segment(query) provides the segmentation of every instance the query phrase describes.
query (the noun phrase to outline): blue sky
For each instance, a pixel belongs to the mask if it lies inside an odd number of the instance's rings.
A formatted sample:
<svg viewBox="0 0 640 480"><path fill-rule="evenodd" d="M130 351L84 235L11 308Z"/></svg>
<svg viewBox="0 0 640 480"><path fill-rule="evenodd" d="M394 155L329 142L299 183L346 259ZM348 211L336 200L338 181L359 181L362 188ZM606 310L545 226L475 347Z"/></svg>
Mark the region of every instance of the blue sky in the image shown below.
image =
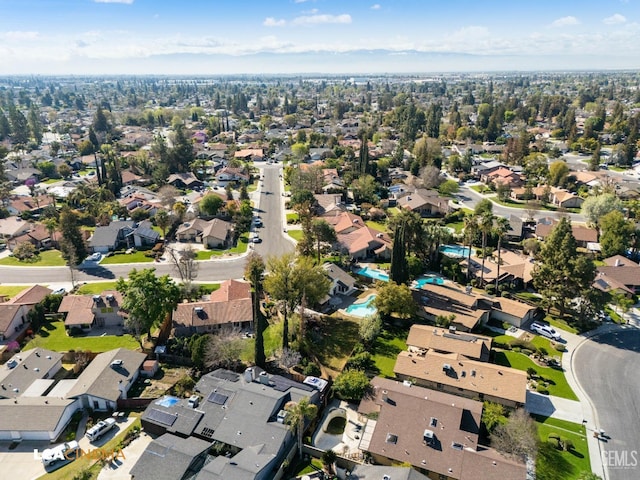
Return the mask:
<svg viewBox="0 0 640 480"><path fill-rule="evenodd" d="M640 68L640 0L539 0L535 2L492 0L372 0L75 0L0 0L0 74L35 74L171 73L178 74L275 73L375 73L483 70L597 69Z"/></svg>

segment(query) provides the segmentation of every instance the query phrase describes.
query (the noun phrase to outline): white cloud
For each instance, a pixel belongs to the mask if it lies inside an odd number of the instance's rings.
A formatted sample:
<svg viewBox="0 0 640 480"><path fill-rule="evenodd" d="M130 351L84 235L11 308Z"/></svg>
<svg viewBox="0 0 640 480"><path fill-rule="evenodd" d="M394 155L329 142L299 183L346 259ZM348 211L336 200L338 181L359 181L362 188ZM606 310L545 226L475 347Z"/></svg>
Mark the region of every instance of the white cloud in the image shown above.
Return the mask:
<svg viewBox="0 0 640 480"><path fill-rule="evenodd" d="M373 10L379 10L381 7L381 5L379 4L375 4L370 7Z"/></svg>
<svg viewBox="0 0 640 480"><path fill-rule="evenodd" d="M562 27L576 25L580 24L580 22L576 17L572 16L567 16L557 19L552 22L551 26L554 27Z"/></svg>
<svg viewBox="0 0 640 480"><path fill-rule="evenodd" d="M110 3L127 4L131 4L135 1L133 0L94 0L95 3Z"/></svg>
<svg viewBox="0 0 640 480"><path fill-rule="evenodd" d="M294 3L298 4L307 2L308 1L310 0L294 0Z"/></svg>
<svg viewBox="0 0 640 480"><path fill-rule="evenodd" d="M8 41L17 42L37 40L39 37L39 33L35 31L10 31L3 33L0 37Z"/></svg>
<svg viewBox="0 0 640 480"><path fill-rule="evenodd" d="M627 19L622 15L617 13L609 17L603 19L603 23L604 23L608 25L613 25L626 23Z"/></svg>
<svg viewBox="0 0 640 480"><path fill-rule="evenodd" d="M349 14L334 15L324 14L318 14L316 15L306 15L297 17L291 22L295 25L305 25L328 24L349 24L353 21Z"/></svg>
<svg viewBox="0 0 640 480"><path fill-rule="evenodd" d="M264 20L263 25L267 27L281 27L286 25L286 21L283 19L276 19L273 17L268 17Z"/></svg>

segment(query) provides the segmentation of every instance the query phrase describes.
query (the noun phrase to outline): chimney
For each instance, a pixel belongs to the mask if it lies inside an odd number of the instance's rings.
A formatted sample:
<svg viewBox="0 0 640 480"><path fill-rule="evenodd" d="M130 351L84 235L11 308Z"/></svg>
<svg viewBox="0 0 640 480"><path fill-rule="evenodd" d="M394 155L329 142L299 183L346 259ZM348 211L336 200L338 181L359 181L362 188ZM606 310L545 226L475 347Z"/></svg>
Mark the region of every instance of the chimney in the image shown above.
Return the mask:
<svg viewBox="0 0 640 480"><path fill-rule="evenodd" d="M246 369L244 373L244 379L246 383L251 383L254 379L254 371L252 367L250 367Z"/></svg>
<svg viewBox="0 0 640 480"><path fill-rule="evenodd" d="M620 259L618 258L617 257L615 261L615 265L616 267L620 266Z"/></svg>
<svg viewBox="0 0 640 480"><path fill-rule="evenodd" d="M263 371L259 374L259 379L261 384L268 385L269 385L269 377L267 372Z"/></svg>

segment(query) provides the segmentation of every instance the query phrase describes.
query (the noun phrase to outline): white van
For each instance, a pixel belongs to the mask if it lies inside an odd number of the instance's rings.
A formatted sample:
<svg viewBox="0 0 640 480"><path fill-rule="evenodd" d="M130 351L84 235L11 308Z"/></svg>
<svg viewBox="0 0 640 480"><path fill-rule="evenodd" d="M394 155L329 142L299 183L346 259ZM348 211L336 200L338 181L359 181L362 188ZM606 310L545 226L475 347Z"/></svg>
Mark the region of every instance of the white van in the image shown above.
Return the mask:
<svg viewBox="0 0 640 480"><path fill-rule="evenodd" d="M59 461L75 460L79 453L80 448L77 441L70 441L54 447L44 450L41 455L42 462L46 466L52 465Z"/></svg>
<svg viewBox="0 0 640 480"><path fill-rule="evenodd" d="M88 430L85 435L88 439L92 442L98 439L103 435L114 427L116 423L116 420L112 418L107 418L107 419L100 421Z"/></svg>

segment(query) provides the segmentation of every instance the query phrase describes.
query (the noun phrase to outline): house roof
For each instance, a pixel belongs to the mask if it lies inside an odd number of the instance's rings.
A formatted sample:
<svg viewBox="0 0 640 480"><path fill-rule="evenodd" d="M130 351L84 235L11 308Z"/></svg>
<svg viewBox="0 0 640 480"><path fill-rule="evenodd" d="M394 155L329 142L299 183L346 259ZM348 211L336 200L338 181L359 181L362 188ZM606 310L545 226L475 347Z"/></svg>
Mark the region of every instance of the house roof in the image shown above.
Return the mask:
<svg viewBox="0 0 640 480"><path fill-rule="evenodd" d="M621 255L614 255L603 260L606 266L625 267L640 267L639 264Z"/></svg>
<svg viewBox="0 0 640 480"><path fill-rule="evenodd" d="M406 386L402 383L378 377L372 379L373 393L359 404L358 412L364 414L378 412L378 417L368 446L364 450L400 462L406 462L416 467L457 478L460 474L464 449L475 450L478 445L482 408L483 403L415 386ZM429 446L424 443L425 431L430 431L435 438L435 446ZM365 426L365 432L369 430L371 421ZM453 448L452 444L460 444L460 449ZM383 392L386 392L388 400L383 400Z"/></svg>
<svg viewBox="0 0 640 480"><path fill-rule="evenodd" d="M76 400L58 398L44 397L20 397L16 400L12 399L0 399L0 417L2 420L0 427L0 431L16 431L53 432L57 429L65 411Z"/></svg>
<svg viewBox="0 0 640 480"><path fill-rule="evenodd" d="M176 325L186 327L201 327L209 325L216 325L231 324L237 322L249 322L253 320L252 300L250 299L242 299L226 301L215 301L183 303L179 304L173 314L173 320Z"/></svg>
<svg viewBox="0 0 640 480"><path fill-rule="evenodd" d="M53 290L43 286L36 284L20 292L6 303L17 304L34 305L42 301L45 297L53 292Z"/></svg>
<svg viewBox="0 0 640 480"><path fill-rule="evenodd" d="M188 186L194 183L202 184L202 183L194 174L190 172L184 173L175 173L170 175L167 179L167 183L171 184L177 181L181 182Z"/></svg>
<svg viewBox="0 0 640 480"><path fill-rule="evenodd" d="M118 240L121 230L125 228L128 229L132 229L136 226L134 221L115 221L106 226L97 226L88 242L93 247L100 247L104 246L111 247L115 246Z"/></svg>
<svg viewBox="0 0 640 480"><path fill-rule="evenodd" d="M232 224L221 219L215 218L209 222L203 230L202 233L203 238L209 237L222 240L226 240L232 228Z"/></svg>
<svg viewBox="0 0 640 480"><path fill-rule="evenodd" d="M58 309L58 313L67 313L65 320L65 326L81 325L92 324L94 319L94 314L92 310L93 304L94 303L92 297L88 295L68 295L63 297L62 301Z"/></svg>
<svg viewBox="0 0 640 480"><path fill-rule="evenodd" d="M16 316L21 310L22 305L11 304L6 302L4 303L0 303L0 333L4 334L4 336L10 336L15 332L7 330L10 328L12 322Z"/></svg>
<svg viewBox="0 0 640 480"><path fill-rule="evenodd" d="M197 234L202 233L207 226L209 222L199 218L194 219L194 220L180 224L177 229L176 232L177 235L186 233L192 230Z"/></svg>
<svg viewBox="0 0 640 480"><path fill-rule="evenodd" d="M414 469L409 467L392 466L364 465L356 464L354 468L350 473L349 480L382 480L386 477L395 480L429 480L426 476Z"/></svg>
<svg viewBox="0 0 640 480"><path fill-rule="evenodd" d="M471 329L479 322L484 313L490 309L490 303L487 298L473 293L467 293L450 286L443 286L432 284L424 285L422 290L413 291L413 296L417 303L423 305L424 312L431 316L436 317L440 315L446 315L454 314L455 318L454 322Z"/></svg>
<svg viewBox="0 0 640 480"><path fill-rule="evenodd" d="M115 402L121 395L119 386L122 384L127 385L139 369L146 358L146 354L136 352L123 348L119 348L98 354L79 376L74 386L68 393L69 399L85 394ZM120 367L112 367L111 362L117 359L124 361Z"/></svg>
<svg viewBox="0 0 640 480"><path fill-rule="evenodd" d="M13 216L1 219L0 220L0 236L11 237L27 232L30 228L30 224L28 222L24 222L21 218Z"/></svg>
<svg viewBox="0 0 640 480"><path fill-rule="evenodd" d="M375 230L367 226L363 227L346 234L338 234L338 241L347 248L350 254L355 254L363 250L368 249L378 250L384 247L391 248L392 242L390 238L386 233Z"/></svg>
<svg viewBox="0 0 640 480"><path fill-rule="evenodd" d="M328 262L323 264L322 267L325 272L330 279L334 281L338 281L342 282L346 286L354 287L356 280L352 276L341 268L336 265L332 263Z"/></svg>
<svg viewBox="0 0 640 480"><path fill-rule="evenodd" d="M526 372L498 365L472 360L458 354L443 354L430 351L420 356L404 351L398 355L394 369L395 373L405 376L468 390L522 404L526 403L526 396L527 376ZM447 370L443 369L445 364L451 367Z"/></svg>
<svg viewBox="0 0 640 480"><path fill-rule="evenodd" d="M259 473L270 467L270 463L277 457L274 453L266 453L267 450L264 444L248 446L233 457L218 456L206 465L203 468L197 476L197 480L253 480L257 477Z"/></svg>
<svg viewBox="0 0 640 480"><path fill-rule="evenodd" d="M422 349L432 349L436 351L447 353L458 353L470 358L483 361L487 361L491 349L492 341L491 337L481 335L455 332L451 332L447 329L423 325L414 324L411 328L406 342L408 346L412 346Z"/></svg>
<svg viewBox="0 0 640 480"><path fill-rule="evenodd" d="M0 397L8 397L21 396L28 387L36 380L44 378L51 370L62 358L63 354L40 348L36 348L15 354L0 370ZM18 364L13 368L9 368L10 361L14 361ZM13 389L18 389L17 393Z"/></svg>
<svg viewBox="0 0 640 480"><path fill-rule="evenodd" d="M598 242L598 231L594 229L573 224L571 226L574 238L579 242ZM549 235L557 222L553 222L548 224L544 223L538 223L536 227L535 235L544 239Z"/></svg>
<svg viewBox="0 0 640 480"><path fill-rule="evenodd" d="M188 473L190 465L196 457L204 454L211 446L209 442L193 437L182 438L170 433L166 433L151 442L143 452L129 472L136 480L155 480L161 478L181 479Z"/></svg>
<svg viewBox="0 0 640 480"><path fill-rule="evenodd" d="M251 285L247 282L231 279L223 282L218 290L214 291L210 294L210 301L215 302L221 302L233 300L251 299Z"/></svg>

